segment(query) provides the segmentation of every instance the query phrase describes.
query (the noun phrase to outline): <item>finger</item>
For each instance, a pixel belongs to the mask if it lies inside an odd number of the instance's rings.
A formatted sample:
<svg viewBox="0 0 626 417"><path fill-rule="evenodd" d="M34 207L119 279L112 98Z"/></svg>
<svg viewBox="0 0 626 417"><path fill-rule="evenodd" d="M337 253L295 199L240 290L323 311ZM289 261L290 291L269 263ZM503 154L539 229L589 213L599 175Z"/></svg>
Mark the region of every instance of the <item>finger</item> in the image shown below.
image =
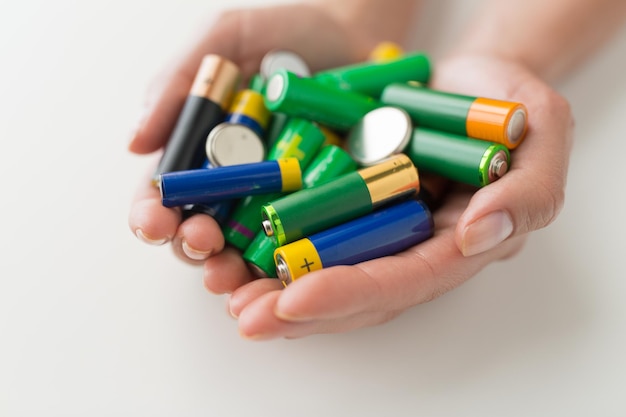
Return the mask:
<svg viewBox="0 0 626 417"><path fill-rule="evenodd" d="M433 78L433 87L477 96L497 98L525 103L528 111L528 130L523 143L511 153L512 164L507 174L495 182L477 191L458 223L455 239L459 248L465 256L470 256L488 250L511 236L521 235L548 225L557 217L564 203L564 193L573 133L573 118L567 101L535 76L517 64L486 56L469 58L460 56L450 59L440 65Z"/></svg>
<svg viewBox="0 0 626 417"><path fill-rule="evenodd" d="M462 256L456 247L452 230L448 229L442 233L408 250L401 253L351 266L338 266L313 272L306 275L288 286L281 294L278 300L275 312L276 316L285 321L295 322L338 319L366 312L390 312L402 310L412 306L430 301L457 287L481 270L484 266L493 261L508 256L520 247L524 237L512 239L488 252L469 258Z"/></svg>
<svg viewBox="0 0 626 417"><path fill-rule="evenodd" d="M207 259L204 264L204 270L203 283L205 288L210 292L217 294L226 294L231 293L240 287L254 280L254 276L247 266L238 250L227 246L222 252Z"/></svg>
<svg viewBox="0 0 626 417"><path fill-rule="evenodd" d="M194 263L200 263L213 255L222 251L224 247L224 238L220 227L216 220L210 216L205 214L198 213L192 215L181 223L172 242L173 249L178 256L186 261L190 261Z"/></svg>
<svg viewBox="0 0 626 417"><path fill-rule="evenodd" d="M155 245L161 245L172 240L176 233L179 224L181 220L181 214L179 209L175 208L168 208L163 206L161 200L161 195L159 189L152 184L152 170L140 182L129 212L128 223L130 228L139 239L147 243Z"/></svg>
<svg viewBox="0 0 626 417"><path fill-rule="evenodd" d="M243 309L250 303L268 292L280 290L284 287L279 280L272 278L262 278L253 281L234 290L231 295L229 301L229 311L233 317L238 317Z"/></svg>
<svg viewBox="0 0 626 417"><path fill-rule="evenodd" d="M466 210L459 220L456 237L457 245L465 256L470 256L490 249L511 236L524 234L548 226L558 215L563 207L569 157L571 149L573 123L569 106L564 99L542 86L530 85L519 92L519 100L526 103L529 110L529 129L524 143L512 152L512 166L508 173L499 180L481 189L475 194Z"/></svg>
<svg viewBox="0 0 626 417"><path fill-rule="evenodd" d="M252 340L266 340L278 338L299 338L315 334L339 333L354 330L359 328L381 324L390 320L398 315L401 311L365 313L329 320L316 320L293 322L283 320L274 314L277 302L282 291L278 290L265 293L246 306L241 312L238 319L239 333L244 338Z"/></svg>

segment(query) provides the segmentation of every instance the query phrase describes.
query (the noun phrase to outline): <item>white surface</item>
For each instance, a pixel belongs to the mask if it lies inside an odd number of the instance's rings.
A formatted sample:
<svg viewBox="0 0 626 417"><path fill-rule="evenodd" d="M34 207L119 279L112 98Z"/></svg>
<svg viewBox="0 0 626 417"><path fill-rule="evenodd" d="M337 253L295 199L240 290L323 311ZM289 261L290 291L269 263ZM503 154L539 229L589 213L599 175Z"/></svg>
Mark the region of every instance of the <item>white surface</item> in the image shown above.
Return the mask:
<svg viewBox="0 0 626 417"><path fill-rule="evenodd" d="M206 293L201 284L201 270L182 265L166 247L149 247L138 242L128 229L126 219L131 197L149 160L126 153L126 139L151 78L189 40L201 17L227 5L264 2L173 1L43 2L5 2L0 5L0 176L2 183L0 262L0 416L349 416L626 416L626 302L623 237L626 232L623 157L626 147L623 128L626 109L626 32L592 63L559 87L572 102L577 121L577 135L565 208L555 224L534 234L523 252L511 261L495 264L458 289L383 326L346 334L256 343L239 339L235 321L225 313L225 299ZM453 39L451 29L432 32L433 54L438 41Z"/></svg>

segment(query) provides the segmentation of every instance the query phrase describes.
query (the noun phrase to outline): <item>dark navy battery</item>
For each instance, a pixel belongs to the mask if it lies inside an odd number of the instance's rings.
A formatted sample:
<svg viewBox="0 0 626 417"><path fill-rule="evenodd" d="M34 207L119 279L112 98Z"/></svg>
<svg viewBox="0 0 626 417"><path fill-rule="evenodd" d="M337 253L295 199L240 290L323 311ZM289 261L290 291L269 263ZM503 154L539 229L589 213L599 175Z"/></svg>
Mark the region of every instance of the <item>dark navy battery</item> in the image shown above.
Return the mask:
<svg viewBox="0 0 626 417"><path fill-rule="evenodd" d="M206 204L213 202L239 198L247 196L299 190L302 186L302 175L297 158L286 158L275 160L235 165L221 166L210 169L204 168L164 173L160 177L160 188L162 199L162 204L167 207L183 206L191 204L202 203Z"/></svg>
<svg viewBox="0 0 626 417"><path fill-rule="evenodd" d="M430 210L422 200L409 199L378 210L358 218L277 248L274 254L278 275L285 286L309 272L337 265L349 265L397 253L430 238L434 232L434 224Z"/></svg>

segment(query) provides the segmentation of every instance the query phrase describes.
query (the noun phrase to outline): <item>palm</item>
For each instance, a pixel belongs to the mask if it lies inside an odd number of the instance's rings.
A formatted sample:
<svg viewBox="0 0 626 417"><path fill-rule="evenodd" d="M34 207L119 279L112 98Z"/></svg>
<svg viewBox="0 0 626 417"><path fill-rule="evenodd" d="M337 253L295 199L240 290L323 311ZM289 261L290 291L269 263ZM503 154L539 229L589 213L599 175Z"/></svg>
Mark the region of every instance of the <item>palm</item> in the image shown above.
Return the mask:
<svg viewBox="0 0 626 417"><path fill-rule="evenodd" d="M436 232L433 238L399 254L362 263L357 265L336 267L314 272L281 290L278 284L269 280L257 280L241 286L231 297L231 311L238 316L242 334L260 337L297 337L320 332L335 332L373 325L389 320L411 306L431 300L463 283L491 262L511 256L522 247L528 232L548 224L557 214L560 208L571 143L571 114L565 101L546 85L520 66L499 59L467 56L446 60L436 67L432 87L462 94L520 101L526 104L530 115L530 128L524 143L512 153L512 168L503 178L479 190L458 184L448 188L441 207L435 211ZM494 208L502 207L510 212L520 226L515 235L494 248L478 255L466 257L459 251L466 223L479 219ZM206 265L208 273L205 282L210 289L213 263L209 260ZM435 187L442 181L425 177L424 186Z"/></svg>

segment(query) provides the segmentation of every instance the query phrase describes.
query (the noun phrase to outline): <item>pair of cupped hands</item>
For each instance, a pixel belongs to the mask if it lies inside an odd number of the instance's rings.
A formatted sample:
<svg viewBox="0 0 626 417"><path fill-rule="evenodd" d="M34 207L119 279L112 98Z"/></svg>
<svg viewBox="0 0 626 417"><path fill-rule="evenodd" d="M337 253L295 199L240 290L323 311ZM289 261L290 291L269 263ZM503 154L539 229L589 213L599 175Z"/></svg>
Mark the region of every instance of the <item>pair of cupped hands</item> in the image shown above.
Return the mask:
<svg viewBox="0 0 626 417"><path fill-rule="evenodd" d="M572 142L573 120L567 101L520 63L493 54L454 53L434 65L429 87L461 94L522 102L528 109L528 131L523 143L513 151L511 169L500 179L479 190L421 174L421 186L442 197L442 203L434 212L435 233L433 237L403 252L351 266L337 266L313 272L284 288L279 280L272 278L257 279L248 268L239 251L226 245L220 227L211 216L198 214L183 220L180 209L163 207L159 190L151 182L152 170L141 180L129 211L129 226L140 240L153 245L170 244L175 254L183 261L203 267L203 285L210 293L229 294L228 309L237 320L240 334L249 339L298 338L313 334L343 332L387 322L413 306L430 301L462 284L492 262L506 259L520 252L529 233L549 225L558 215L562 207ZM271 49L286 49L296 52L308 63L312 71L363 61L378 43L385 40L369 38L367 34L339 22L322 9L313 6L293 5L259 9L243 9L224 12L187 52L156 78L149 88L144 109L127 148L135 154L154 153L155 167L188 93L202 57L210 52L234 61L248 78L258 72L261 59Z"/></svg>

